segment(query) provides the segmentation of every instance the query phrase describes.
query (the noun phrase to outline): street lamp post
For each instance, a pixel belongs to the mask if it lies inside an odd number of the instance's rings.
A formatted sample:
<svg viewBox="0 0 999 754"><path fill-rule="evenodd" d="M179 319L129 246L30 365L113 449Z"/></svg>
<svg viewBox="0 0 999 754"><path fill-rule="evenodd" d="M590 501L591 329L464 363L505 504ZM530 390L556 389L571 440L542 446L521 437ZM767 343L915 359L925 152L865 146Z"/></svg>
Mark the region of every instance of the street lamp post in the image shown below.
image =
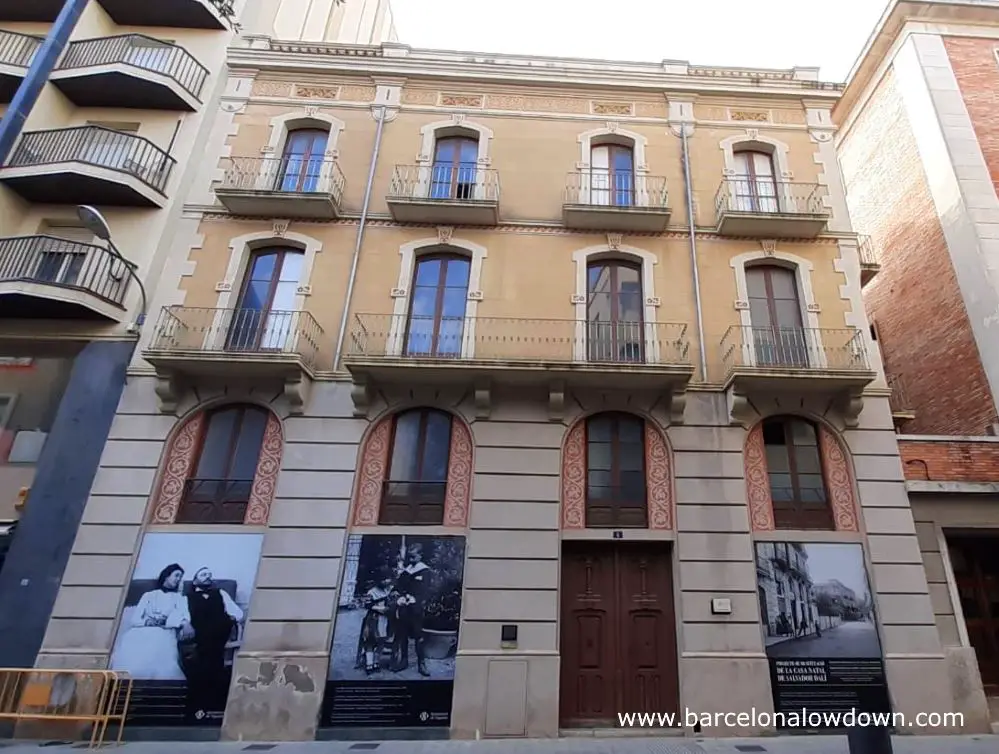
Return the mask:
<svg viewBox="0 0 999 754"><path fill-rule="evenodd" d="M78 205L77 214L84 226L96 236L107 243L109 253L123 264L129 275L138 285L141 297L141 307L135 323L140 328L145 323L148 305L147 293L142 280L136 272L138 265L124 257L116 247L113 241L109 224L100 211L89 205Z"/></svg>

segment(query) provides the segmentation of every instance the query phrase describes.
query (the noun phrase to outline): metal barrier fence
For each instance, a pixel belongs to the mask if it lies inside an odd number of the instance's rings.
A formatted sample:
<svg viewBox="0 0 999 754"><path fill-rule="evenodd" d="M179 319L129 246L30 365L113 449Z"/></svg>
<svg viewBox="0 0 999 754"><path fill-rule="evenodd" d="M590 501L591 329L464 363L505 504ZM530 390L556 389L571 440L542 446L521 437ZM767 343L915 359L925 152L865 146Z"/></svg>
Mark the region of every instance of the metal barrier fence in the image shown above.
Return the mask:
<svg viewBox="0 0 999 754"><path fill-rule="evenodd" d="M15 737L22 723L80 726L82 731L90 727L89 748L99 748L105 745L109 726L117 725L116 744L121 744L127 712L131 701L132 681L127 674L104 670L21 669L0 669L0 724L6 722L15 725Z"/></svg>

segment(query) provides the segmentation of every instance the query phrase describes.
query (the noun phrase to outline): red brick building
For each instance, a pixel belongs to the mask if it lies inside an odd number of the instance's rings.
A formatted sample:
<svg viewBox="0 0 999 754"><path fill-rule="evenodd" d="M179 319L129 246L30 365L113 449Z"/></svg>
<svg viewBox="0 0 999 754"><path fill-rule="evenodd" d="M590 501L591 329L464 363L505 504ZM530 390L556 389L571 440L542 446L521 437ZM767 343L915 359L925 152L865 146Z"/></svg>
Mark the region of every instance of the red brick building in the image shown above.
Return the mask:
<svg viewBox="0 0 999 754"><path fill-rule="evenodd" d="M868 237L864 296L874 336L880 346L899 438L903 467L937 626L947 654L957 707L974 721L988 715L995 729L999 716L999 406L999 20L999 0L896 0L886 11L858 61L834 116L840 126L837 145L854 226Z"/></svg>

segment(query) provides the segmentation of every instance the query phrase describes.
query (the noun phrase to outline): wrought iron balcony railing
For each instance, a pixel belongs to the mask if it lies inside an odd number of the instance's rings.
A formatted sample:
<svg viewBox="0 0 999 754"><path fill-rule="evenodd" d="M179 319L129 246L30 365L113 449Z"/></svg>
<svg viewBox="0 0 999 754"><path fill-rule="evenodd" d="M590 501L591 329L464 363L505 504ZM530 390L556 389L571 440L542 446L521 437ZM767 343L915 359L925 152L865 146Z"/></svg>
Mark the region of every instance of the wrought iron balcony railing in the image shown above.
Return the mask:
<svg viewBox="0 0 999 754"><path fill-rule="evenodd" d="M649 322L598 322L568 320L477 317L415 317L403 315L357 314L354 320L348 344L348 357L361 360L404 359L443 361L470 360L500 363L567 364L584 362L609 365L639 365L686 366L690 364L690 348L686 324Z"/></svg>
<svg viewBox="0 0 999 754"><path fill-rule="evenodd" d="M35 53L40 47L43 42L42 38L10 31L0 30L0 64L27 68L31 63Z"/></svg>
<svg viewBox="0 0 999 754"><path fill-rule="evenodd" d="M123 305L130 278L123 262L102 247L45 235L0 238L0 281L24 281L84 291L102 300L119 306Z"/></svg>
<svg viewBox="0 0 999 754"><path fill-rule="evenodd" d="M861 265L870 267L879 266L880 262L875 244L872 238L866 235L860 235L859 240L858 249Z"/></svg>
<svg viewBox="0 0 999 754"><path fill-rule="evenodd" d="M500 186L498 171L482 167L476 164L458 165L447 164L443 165L396 165L391 179L387 199L394 200L454 202L499 202Z"/></svg>
<svg viewBox="0 0 999 754"><path fill-rule="evenodd" d="M67 70L118 64L122 64L171 78L195 98L199 98L209 74L208 70L182 47L139 34L130 34L77 41L70 44L56 70Z"/></svg>
<svg viewBox="0 0 999 754"><path fill-rule="evenodd" d="M661 176L639 175L629 172L612 172L608 170L592 169L570 172L566 177L565 203L571 205L588 205L599 208L665 210L668 206L667 178Z"/></svg>
<svg viewBox="0 0 999 754"><path fill-rule="evenodd" d="M345 178L336 160L325 158L307 158L303 156L287 155L273 158L241 157L227 158L224 163L224 173L222 182L217 188L223 190L293 194L327 194L339 205L345 185Z"/></svg>
<svg viewBox="0 0 999 754"><path fill-rule="evenodd" d="M323 331L311 314L303 311L264 311L252 309L225 309L172 306L163 309L158 320L149 349L161 352L188 352L272 355L297 355L308 369L316 367Z"/></svg>
<svg viewBox="0 0 999 754"><path fill-rule="evenodd" d="M888 374L886 377L887 384L890 390L889 404L893 413L899 413L904 414L913 412L913 405L909 396L907 387L907 383L903 375L896 375Z"/></svg>
<svg viewBox="0 0 999 754"><path fill-rule="evenodd" d="M98 126L82 126L72 128L31 132L24 134L7 166L13 168L23 168L73 162L116 171L133 176L149 187L163 194L176 161L149 140L139 136Z"/></svg>
<svg viewBox="0 0 999 754"><path fill-rule="evenodd" d="M716 211L719 217L727 213L758 215L795 215L828 216L829 210L824 204L824 189L820 184L786 182L763 178L755 178L748 176L736 176L723 179L716 195Z"/></svg>
<svg viewBox="0 0 999 754"><path fill-rule="evenodd" d="M721 340L722 361L727 373L738 368L754 368L766 370L796 369L803 370L870 371L870 366L862 331L853 328L833 329L732 326Z"/></svg>

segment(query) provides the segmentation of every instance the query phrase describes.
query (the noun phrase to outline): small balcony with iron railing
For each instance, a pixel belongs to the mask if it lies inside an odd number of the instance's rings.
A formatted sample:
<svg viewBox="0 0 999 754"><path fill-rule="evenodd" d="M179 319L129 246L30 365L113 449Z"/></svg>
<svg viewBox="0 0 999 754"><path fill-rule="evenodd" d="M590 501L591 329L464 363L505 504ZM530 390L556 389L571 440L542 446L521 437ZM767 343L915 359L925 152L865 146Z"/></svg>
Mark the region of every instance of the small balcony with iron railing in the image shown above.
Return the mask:
<svg viewBox="0 0 999 754"><path fill-rule="evenodd" d="M125 316L124 302L131 277L123 261L102 247L46 235L0 238L0 319L49 319L122 321Z"/></svg>
<svg viewBox="0 0 999 754"><path fill-rule="evenodd" d="M687 326L681 323L576 321L572 320L486 317L414 317L405 315L357 314L351 322L343 362L357 385L453 384L459 382L507 384L525 387L559 384L596 388L657 389L667 396L685 389L694 372ZM485 399L489 389L478 387L479 397ZM363 398L363 391L355 391L355 401Z"/></svg>
<svg viewBox="0 0 999 754"><path fill-rule="evenodd" d="M200 97L210 73L189 52L177 45L139 34L80 40L70 44L49 80L73 103L83 107L132 108L155 110L196 111L201 105Z"/></svg>
<svg viewBox="0 0 999 754"><path fill-rule="evenodd" d="M772 239L803 238L815 238L826 230L830 217L830 211L825 205L825 188L819 184L796 183L744 176L736 176L723 179L716 196L717 231L720 235Z"/></svg>
<svg viewBox="0 0 999 754"><path fill-rule="evenodd" d="M880 260L877 247L870 236L862 235L858 237L858 251L860 260L861 282L862 287L867 285L877 274L881 268Z"/></svg>
<svg viewBox="0 0 999 754"><path fill-rule="evenodd" d="M670 218L666 177L596 169L573 171L567 175L563 209L563 221L566 227L585 230L648 232L663 232Z"/></svg>
<svg viewBox="0 0 999 754"><path fill-rule="evenodd" d="M749 397L756 395L780 395L791 400L811 396L850 396L850 401L859 400L858 393L875 379L876 373L871 367L863 331L853 328L830 329L733 326L727 331L720 344L724 386L734 395ZM858 411L863 406L850 404L843 411Z"/></svg>
<svg viewBox="0 0 999 754"><path fill-rule="evenodd" d="M333 158L287 155L280 157L234 157L223 160L223 179L214 189L217 198L232 214L255 217L274 217L316 220L331 220L339 217L346 180L337 162Z"/></svg>
<svg viewBox="0 0 999 754"><path fill-rule="evenodd" d="M439 165L398 165L394 168L386 199L390 213L397 222L455 225L496 225L499 220L500 184L498 171L475 164Z"/></svg>
<svg viewBox="0 0 999 754"><path fill-rule="evenodd" d="M29 202L56 204L90 204L102 206L164 207L166 203L165 192L175 164L174 159L149 140L133 133L89 125L70 128L24 133L9 160L0 170L0 181Z"/></svg>
<svg viewBox="0 0 999 754"><path fill-rule="evenodd" d="M909 395L905 376L901 374L886 374L886 381L890 391L889 404L896 429L901 430L906 423L916 418L916 413L914 405Z"/></svg>
<svg viewBox="0 0 999 754"><path fill-rule="evenodd" d="M0 22L24 22L51 23L55 21L63 7L65 0L0 0Z"/></svg>
<svg viewBox="0 0 999 754"><path fill-rule="evenodd" d="M218 30L227 29L227 23L219 9L220 4L232 12L235 0L224 0L220 2L208 0L97 0L109 17L119 26L137 26L183 28ZM13 2L26 2L26 0L13 0Z"/></svg>
<svg viewBox="0 0 999 754"><path fill-rule="evenodd" d="M23 34L11 31L0 30L0 104L10 103L13 97L24 78L35 54L42 44L42 38L33 35Z"/></svg>

